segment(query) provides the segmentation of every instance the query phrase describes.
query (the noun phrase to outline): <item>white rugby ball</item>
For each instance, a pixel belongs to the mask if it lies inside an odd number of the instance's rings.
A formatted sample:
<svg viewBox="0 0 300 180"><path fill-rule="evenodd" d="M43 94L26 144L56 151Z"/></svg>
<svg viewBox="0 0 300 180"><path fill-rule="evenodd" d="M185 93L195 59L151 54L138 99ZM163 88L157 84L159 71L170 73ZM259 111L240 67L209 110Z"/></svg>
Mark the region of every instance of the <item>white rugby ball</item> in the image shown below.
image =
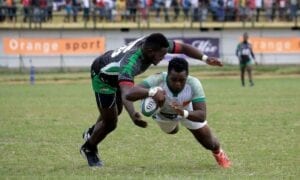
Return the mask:
<svg viewBox="0 0 300 180"><path fill-rule="evenodd" d="M160 109L157 104L152 97L148 97L146 98L141 100L141 111L143 115L149 117L156 113Z"/></svg>

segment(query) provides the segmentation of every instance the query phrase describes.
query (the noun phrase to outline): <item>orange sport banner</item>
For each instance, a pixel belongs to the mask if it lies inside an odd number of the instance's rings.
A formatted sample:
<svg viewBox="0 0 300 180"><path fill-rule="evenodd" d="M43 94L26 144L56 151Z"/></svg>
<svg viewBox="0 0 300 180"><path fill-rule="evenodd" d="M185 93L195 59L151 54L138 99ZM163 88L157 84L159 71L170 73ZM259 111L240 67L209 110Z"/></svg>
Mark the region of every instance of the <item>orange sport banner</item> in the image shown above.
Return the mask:
<svg viewBox="0 0 300 180"><path fill-rule="evenodd" d="M68 55L77 54L75 55L84 54L102 54L105 50L105 38L101 37L95 38L4 38L3 41L4 53L12 55Z"/></svg>
<svg viewBox="0 0 300 180"><path fill-rule="evenodd" d="M298 37L292 37L286 38L282 37L250 37L248 41L252 44L254 53L300 53L300 38Z"/></svg>

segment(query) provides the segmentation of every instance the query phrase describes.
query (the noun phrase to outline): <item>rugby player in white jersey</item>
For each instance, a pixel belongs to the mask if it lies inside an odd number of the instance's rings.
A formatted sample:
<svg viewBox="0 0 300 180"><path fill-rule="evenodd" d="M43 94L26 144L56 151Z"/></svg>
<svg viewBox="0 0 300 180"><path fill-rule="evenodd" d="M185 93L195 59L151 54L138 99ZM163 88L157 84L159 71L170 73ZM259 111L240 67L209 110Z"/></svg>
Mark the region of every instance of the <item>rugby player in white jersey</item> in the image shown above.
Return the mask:
<svg viewBox="0 0 300 180"><path fill-rule="evenodd" d="M200 81L196 77L189 76L188 63L185 59L174 57L169 63L167 73L165 72L149 76L138 85L134 86L126 95L127 100L134 101L148 97L150 90L154 100L160 105L160 110L155 114L152 117L158 124L162 131L169 134L174 134L178 132L180 123L190 131L202 146L211 151L217 162L221 167L226 168L230 167L231 163L224 151L221 149L219 141L212 133L207 123L206 116L206 110L205 95ZM153 88L160 86L165 93L161 93L153 94ZM160 96L163 94L165 95L165 101L158 101L156 96ZM157 92L162 91L156 88Z"/></svg>
<svg viewBox="0 0 300 180"><path fill-rule="evenodd" d="M125 96L130 89L134 86L134 82L135 76L143 73L152 65L156 65L161 61L167 53L183 54L197 61L201 60L202 61L209 65L216 66L223 66L222 62L218 59L214 57L208 57L196 48L188 44L167 39L162 33L154 33L140 38L139 38L128 44L114 50L109 50L95 59L91 67L91 75L92 85L99 113L96 123L94 124L83 133L84 144L80 147L80 152L87 161L90 167L103 167L103 161L99 158L98 147L106 137L116 129L119 120L118 117L122 112L123 106L124 106L133 123L138 126L144 128L147 126L147 122L141 119L143 118L138 111L136 111L131 101L126 100ZM158 92L155 99L164 98L164 96L160 96ZM119 148L114 146L112 148Z"/></svg>

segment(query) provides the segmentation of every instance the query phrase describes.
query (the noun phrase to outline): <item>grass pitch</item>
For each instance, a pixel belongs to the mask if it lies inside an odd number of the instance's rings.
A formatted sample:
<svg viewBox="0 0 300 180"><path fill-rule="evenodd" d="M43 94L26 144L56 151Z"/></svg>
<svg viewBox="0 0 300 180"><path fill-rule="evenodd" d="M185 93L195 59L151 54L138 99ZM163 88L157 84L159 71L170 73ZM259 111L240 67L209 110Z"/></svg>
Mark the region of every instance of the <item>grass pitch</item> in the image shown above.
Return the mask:
<svg viewBox="0 0 300 180"><path fill-rule="evenodd" d="M24 79L24 74L14 75L0 74L0 179L129 179L292 179L297 179L300 175L300 149L299 145L300 99L300 74L288 75L279 75L273 71L266 75L255 74L255 87L241 87L237 74L233 74L223 71L224 76L213 76L209 70L201 74L196 68L190 73L200 78L206 93L209 125L217 136L233 163L232 168L225 170L218 167L210 152L201 147L188 131L181 126L179 132L175 135L164 134L150 118L145 118L148 122L148 128L142 129L134 125L124 111L119 119L118 128L104 140L100 147L101 157L106 165L102 168L94 169L88 168L86 161L79 155L79 148L82 143L81 135L82 131L94 122L98 114L89 79L89 74L85 72L75 74L38 74L36 84L31 86ZM153 69L138 78L137 83L142 77L157 71Z"/></svg>

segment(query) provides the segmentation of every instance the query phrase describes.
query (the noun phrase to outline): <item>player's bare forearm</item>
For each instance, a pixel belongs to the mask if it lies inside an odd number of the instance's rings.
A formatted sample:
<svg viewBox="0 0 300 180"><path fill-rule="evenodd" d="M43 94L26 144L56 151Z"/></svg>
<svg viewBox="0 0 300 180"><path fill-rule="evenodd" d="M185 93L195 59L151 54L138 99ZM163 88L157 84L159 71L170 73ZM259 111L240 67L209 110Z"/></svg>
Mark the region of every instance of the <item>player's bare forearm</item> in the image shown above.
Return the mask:
<svg viewBox="0 0 300 180"><path fill-rule="evenodd" d="M147 127L147 122L146 122L142 120L142 116L137 112L135 110L134 105L132 101L128 100L127 99L126 95L127 95L132 87L130 86L128 86L120 85L121 93L122 94L121 96L123 104L130 117L134 124L138 126L143 128Z"/></svg>
<svg viewBox="0 0 300 180"><path fill-rule="evenodd" d="M135 113L135 109L132 101L127 100L126 96L131 88L131 86L121 85L120 84L121 94L122 102L125 107L125 108L129 114L131 118L133 118Z"/></svg>
<svg viewBox="0 0 300 180"><path fill-rule="evenodd" d="M136 112L132 101L128 101L125 96L126 95L122 95L122 101L125 108L132 119L133 119Z"/></svg>
<svg viewBox="0 0 300 180"><path fill-rule="evenodd" d="M190 117L191 119L189 120L193 121L202 122L206 120L206 103L204 102L195 102L197 103L193 103L193 107L194 111L192 112L190 116L192 117Z"/></svg>
<svg viewBox="0 0 300 180"><path fill-rule="evenodd" d="M181 48L181 52L179 53L182 53L192 58L196 59L201 60L203 56L203 53L196 48L188 44L180 43Z"/></svg>
<svg viewBox="0 0 300 180"><path fill-rule="evenodd" d="M195 111L190 111L189 114L188 119L195 122L204 122L206 118L206 111L202 110L193 110Z"/></svg>
<svg viewBox="0 0 300 180"><path fill-rule="evenodd" d="M191 121L200 122L204 122L206 119L206 104L204 102L200 102L198 103L193 103L193 111L184 110L181 106L176 104L177 103L172 103L170 104L171 106L178 114L179 115L188 119ZM185 111L187 112L184 112Z"/></svg>
<svg viewBox="0 0 300 180"><path fill-rule="evenodd" d="M130 101L135 101L137 100L146 98L148 95L148 91L150 91L146 88L143 88L143 87L136 85L138 86L132 86L134 87L130 88L126 94L126 99Z"/></svg>

